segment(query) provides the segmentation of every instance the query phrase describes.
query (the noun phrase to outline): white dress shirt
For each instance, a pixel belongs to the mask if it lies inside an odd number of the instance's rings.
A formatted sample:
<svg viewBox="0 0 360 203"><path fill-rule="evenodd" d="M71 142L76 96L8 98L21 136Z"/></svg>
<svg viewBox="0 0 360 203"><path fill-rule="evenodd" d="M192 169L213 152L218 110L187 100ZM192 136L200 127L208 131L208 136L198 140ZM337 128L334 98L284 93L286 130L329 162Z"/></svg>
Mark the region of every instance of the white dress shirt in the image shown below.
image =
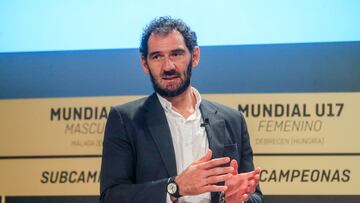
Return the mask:
<svg viewBox="0 0 360 203"><path fill-rule="evenodd" d="M200 126L202 122L201 112L199 108L201 101L201 97L198 91L194 88L192 88L192 91L195 96L196 100L195 111L187 119L173 109L171 103L164 98L157 94L160 102L164 110L170 130L175 153L177 169L177 174L179 174L183 171L193 162L206 154L209 148L209 146L205 128ZM199 195L193 196L186 196L179 198L177 202L182 203L210 203L211 198L210 193L204 193ZM171 202L169 194L167 196L167 203Z"/></svg>

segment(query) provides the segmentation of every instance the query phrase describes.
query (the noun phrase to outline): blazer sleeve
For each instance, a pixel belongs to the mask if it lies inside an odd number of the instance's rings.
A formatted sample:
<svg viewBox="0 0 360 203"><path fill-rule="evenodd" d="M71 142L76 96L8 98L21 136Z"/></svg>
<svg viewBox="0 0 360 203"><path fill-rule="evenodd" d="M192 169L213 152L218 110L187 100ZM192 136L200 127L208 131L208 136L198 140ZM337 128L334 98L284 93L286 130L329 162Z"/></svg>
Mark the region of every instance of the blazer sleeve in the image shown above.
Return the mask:
<svg viewBox="0 0 360 203"><path fill-rule="evenodd" d="M101 168L100 191L100 202L105 203L115 203L123 202L121 203L134 202L166 202L166 190L167 178L163 179L139 184L135 182L136 158L136 152L134 146L133 137L127 133L126 128L122 118L120 112L112 108L110 111L108 119L106 124L103 145L103 150Z"/></svg>
<svg viewBox="0 0 360 203"><path fill-rule="evenodd" d="M250 144L250 140L248 131L245 119L241 113L240 112L241 118L241 147L240 145L241 153L241 158L239 166L239 173L243 172L247 172L253 170L254 170L253 159L253 152ZM249 196L248 202L247 200L246 203L260 203L264 202L263 195L260 189L259 185L258 185L255 192Z"/></svg>

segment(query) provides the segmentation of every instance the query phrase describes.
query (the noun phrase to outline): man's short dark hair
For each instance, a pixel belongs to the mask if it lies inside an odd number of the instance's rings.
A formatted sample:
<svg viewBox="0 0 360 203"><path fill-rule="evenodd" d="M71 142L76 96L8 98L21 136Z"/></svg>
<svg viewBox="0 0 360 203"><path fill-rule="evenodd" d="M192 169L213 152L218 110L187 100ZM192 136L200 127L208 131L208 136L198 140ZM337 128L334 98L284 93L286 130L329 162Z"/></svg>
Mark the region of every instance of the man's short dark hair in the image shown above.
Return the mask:
<svg viewBox="0 0 360 203"><path fill-rule="evenodd" d="M148 41L152 33L162 35L166 35L171 32L171 31L176 30L181 33L184 39L186 45L190 52L192 53L194 49L198 44L197 45L197 40L196 33L190 29L191 28L180 19L174 19L168 16L156 18L155 19L151 21L149 25L145 27L141 38L140 51L141 55L146 58L148 53Z"/></svg>

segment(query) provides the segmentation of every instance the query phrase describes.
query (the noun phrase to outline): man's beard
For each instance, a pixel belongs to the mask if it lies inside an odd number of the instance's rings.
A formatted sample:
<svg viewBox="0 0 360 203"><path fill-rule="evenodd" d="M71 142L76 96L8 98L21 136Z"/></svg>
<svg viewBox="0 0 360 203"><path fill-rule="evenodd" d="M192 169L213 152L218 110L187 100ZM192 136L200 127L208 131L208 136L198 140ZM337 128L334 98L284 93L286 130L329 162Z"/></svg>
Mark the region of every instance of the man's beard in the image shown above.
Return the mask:
<svg viewBox="0 0 360 203"><path fill-rule="evenodd" d="M192 63L190 62L186 71L184 75L185 78L184 79L176 89L172 90L166 89L167 88L162 88L157 82L153 76L151 72L150 71L150 76L153 87L156 92L163 97L175 97L181 94L190 86L190 82L192 71ZM176 76L181 77L181 73L174 71L176 70L170 70L172 71L167 71L162 73L161 75L172 76Z"/></svg>

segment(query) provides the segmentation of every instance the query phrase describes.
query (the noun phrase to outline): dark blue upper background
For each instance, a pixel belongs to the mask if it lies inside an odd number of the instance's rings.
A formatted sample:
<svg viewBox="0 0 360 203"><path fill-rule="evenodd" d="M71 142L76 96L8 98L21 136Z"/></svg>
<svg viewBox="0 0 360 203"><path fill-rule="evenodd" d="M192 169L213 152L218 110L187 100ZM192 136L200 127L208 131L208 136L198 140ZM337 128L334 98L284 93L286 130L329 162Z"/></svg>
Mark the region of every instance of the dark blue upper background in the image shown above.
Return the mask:
<svg viewBox="0 0 360 203"><path fill-rule="evenodd" d="M324 43L285 44L201 47L201 56L200 65L193 72L193 85L199 89L201 93L274 93L297 92L355 92L360 91L360 42L334 42ZM0 54L0 99L25 98L71 97L94 96L141 95L152 93L152 89L148 75L144 74L140 65L140 56L137 49L121 49L115 50L64 51L50 52L8 53Z"/></svg>

